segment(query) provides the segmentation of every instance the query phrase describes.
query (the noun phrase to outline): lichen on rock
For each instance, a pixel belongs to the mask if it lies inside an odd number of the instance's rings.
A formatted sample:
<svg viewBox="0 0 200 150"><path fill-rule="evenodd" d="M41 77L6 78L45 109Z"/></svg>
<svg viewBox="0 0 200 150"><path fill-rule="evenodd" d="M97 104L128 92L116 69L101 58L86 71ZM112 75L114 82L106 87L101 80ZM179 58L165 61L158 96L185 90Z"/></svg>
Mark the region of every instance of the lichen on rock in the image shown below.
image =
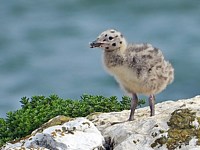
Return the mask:
<svg viewBox="0 0 200 150"><path fill-rule="evenodd" d="M196 116L196 112L194 112L187 108L184 109L178 109L174 111L171 115L171 117L167 123L169 127L170 128L166 131L167 135L166 133L167 136L162 136L154 141L155 142L151 144L152 149L153 148L157 146L159 146L158 147L163 145L166 144L167 148L170 149L176 149L177 147L181 148L182 145L189 145L190 140L196 137L197 139L196 145L200 145L200 128L198 128L198 125L194 125L194 122L197 121L195 124L200 124L200 117L198 117Z"/></svg>
<svg viewBox="0 0 200 150"><path fill-rule="evenodd" d="M39 132L41 132L45 129L49 127L57 125L61 125L66 122L73 120L74 119L66 116L60 115L51 119L47 122L42 125L41 126L41 127L32 132L32 135L34 135Z"/></svg>

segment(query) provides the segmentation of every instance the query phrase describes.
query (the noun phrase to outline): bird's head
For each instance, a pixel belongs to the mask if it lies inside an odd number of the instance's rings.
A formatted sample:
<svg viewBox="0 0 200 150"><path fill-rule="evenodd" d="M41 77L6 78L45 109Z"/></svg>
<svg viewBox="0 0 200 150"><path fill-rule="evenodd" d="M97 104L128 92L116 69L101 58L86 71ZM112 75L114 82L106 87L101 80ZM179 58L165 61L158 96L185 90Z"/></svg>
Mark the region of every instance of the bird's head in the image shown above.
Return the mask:
<svg viewBox="0 0 200 150"><path fill-rule="evenodd" d="M106 51L112 51L122 49L126 49L127 45L126 41L123 35L118 31L113 29L108 29L110 30L107 30L103 32L98 36L96 40L90 43L90 47L93 48L97 47L101 48Z"/></svg>

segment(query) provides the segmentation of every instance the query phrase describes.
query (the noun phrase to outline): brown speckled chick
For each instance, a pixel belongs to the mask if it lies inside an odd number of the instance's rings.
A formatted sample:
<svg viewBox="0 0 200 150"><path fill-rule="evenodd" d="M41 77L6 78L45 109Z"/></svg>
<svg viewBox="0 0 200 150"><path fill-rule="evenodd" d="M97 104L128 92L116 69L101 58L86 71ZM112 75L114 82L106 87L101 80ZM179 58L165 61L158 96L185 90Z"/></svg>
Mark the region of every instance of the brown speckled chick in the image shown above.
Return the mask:
<svg viewBox="0 0 200 150"><path fill-rule="evenodd" d="M103 49L104 64L107 71L116 78L122 89L123 89L129 93L131 93L133 97L131 103L131 110L130 115L128 120L130 121L134 119L134 113L138 103L138 98L136 94L143 94L149 96L149 103L151 112L150 113L151 117L155 115L155 97L154 95L159 93L165 89L168 84L172 83L174 76L174 70L172 66L169 62L165 60L163 54L159 49L154 47L150 44L142 43L144 44L127 44L127 43L123 35L119 32L113 29L104 31L100 34L94 42L90 43L91 48L98 47Z"/></svg>

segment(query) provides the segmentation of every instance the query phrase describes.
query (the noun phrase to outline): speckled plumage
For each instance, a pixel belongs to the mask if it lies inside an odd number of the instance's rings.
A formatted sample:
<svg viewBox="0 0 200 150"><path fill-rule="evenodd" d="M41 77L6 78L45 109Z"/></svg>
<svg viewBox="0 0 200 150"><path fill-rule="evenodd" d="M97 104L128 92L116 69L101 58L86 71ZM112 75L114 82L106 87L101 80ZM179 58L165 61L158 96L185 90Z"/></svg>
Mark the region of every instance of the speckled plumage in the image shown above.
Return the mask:
<svg viewBox="0 0 200 150"><path fill-rule="evenodd" d="M142 93L140 94L150 95L150 98L149 98L151 110L152 110L151 115L154 115L154 106L151 107L151 105L154 105L154 98L155 100L154 94L157 94L164 90L168 84L172 83L174 76L174 70L172 66L169 62L165 60L163 54L159 49L154 47L150 44L145 43L141 44L127 44L127 43L123 35L119 32L113 29L105 31L98 36L97 40L91 43L91 47L101 47L104 51L103 57L104 59L104 64L106 69L110 74L114 76L122 88L129 93L133 94L133 101L132 105L134 105L132 109L133 112L130 116L129 120L133 120L133 116L136 106L138 99L136 93Z"/></svg>
<svg viewBox="0 0 200 150"><path fill-rule="evenodd" d="M120 50L113 51L111 52L104 52L104 62L105 66L110 73L115 77L123 89L124 88L127 92L132 93L132 92L146 94L144 95L156 94L160 92L164 89L165 89L167 85L173 81L173 69L170 63L164 60L162 53L159 49L152 47L152 45L148 44L139 44L141 45L134 44L130 44L124 52L124 54L120 54Z"/></svg>

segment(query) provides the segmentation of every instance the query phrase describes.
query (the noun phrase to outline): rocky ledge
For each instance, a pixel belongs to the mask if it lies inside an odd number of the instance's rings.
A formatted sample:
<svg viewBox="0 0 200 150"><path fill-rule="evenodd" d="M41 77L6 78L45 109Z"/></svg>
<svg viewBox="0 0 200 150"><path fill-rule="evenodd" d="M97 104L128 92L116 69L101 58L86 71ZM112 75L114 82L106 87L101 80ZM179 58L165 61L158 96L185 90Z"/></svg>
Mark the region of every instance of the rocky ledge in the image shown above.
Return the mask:
<svg viewBox="0 0 200 150"><path fill-rule="evenodd" d="M130 150L171 150L175 149L186 150L196 150L200 149L200 95L193 98L174 101L168 101L156 104L156 115L152 117L149 117L149 107L141 108L137 109L135 115L135 120L130 122L126 121L130 112L127 109L121 112L101 113L95 113L83 118L67 119L63 115L52 119L35 131L29 136L21 140L6 144L2 149L8 150L15 149L17 150L22 149L31 149L70 150ZM61 123L60 125L56 125L55 121ZM62 120L65 120L63 124Z"/></svg>

